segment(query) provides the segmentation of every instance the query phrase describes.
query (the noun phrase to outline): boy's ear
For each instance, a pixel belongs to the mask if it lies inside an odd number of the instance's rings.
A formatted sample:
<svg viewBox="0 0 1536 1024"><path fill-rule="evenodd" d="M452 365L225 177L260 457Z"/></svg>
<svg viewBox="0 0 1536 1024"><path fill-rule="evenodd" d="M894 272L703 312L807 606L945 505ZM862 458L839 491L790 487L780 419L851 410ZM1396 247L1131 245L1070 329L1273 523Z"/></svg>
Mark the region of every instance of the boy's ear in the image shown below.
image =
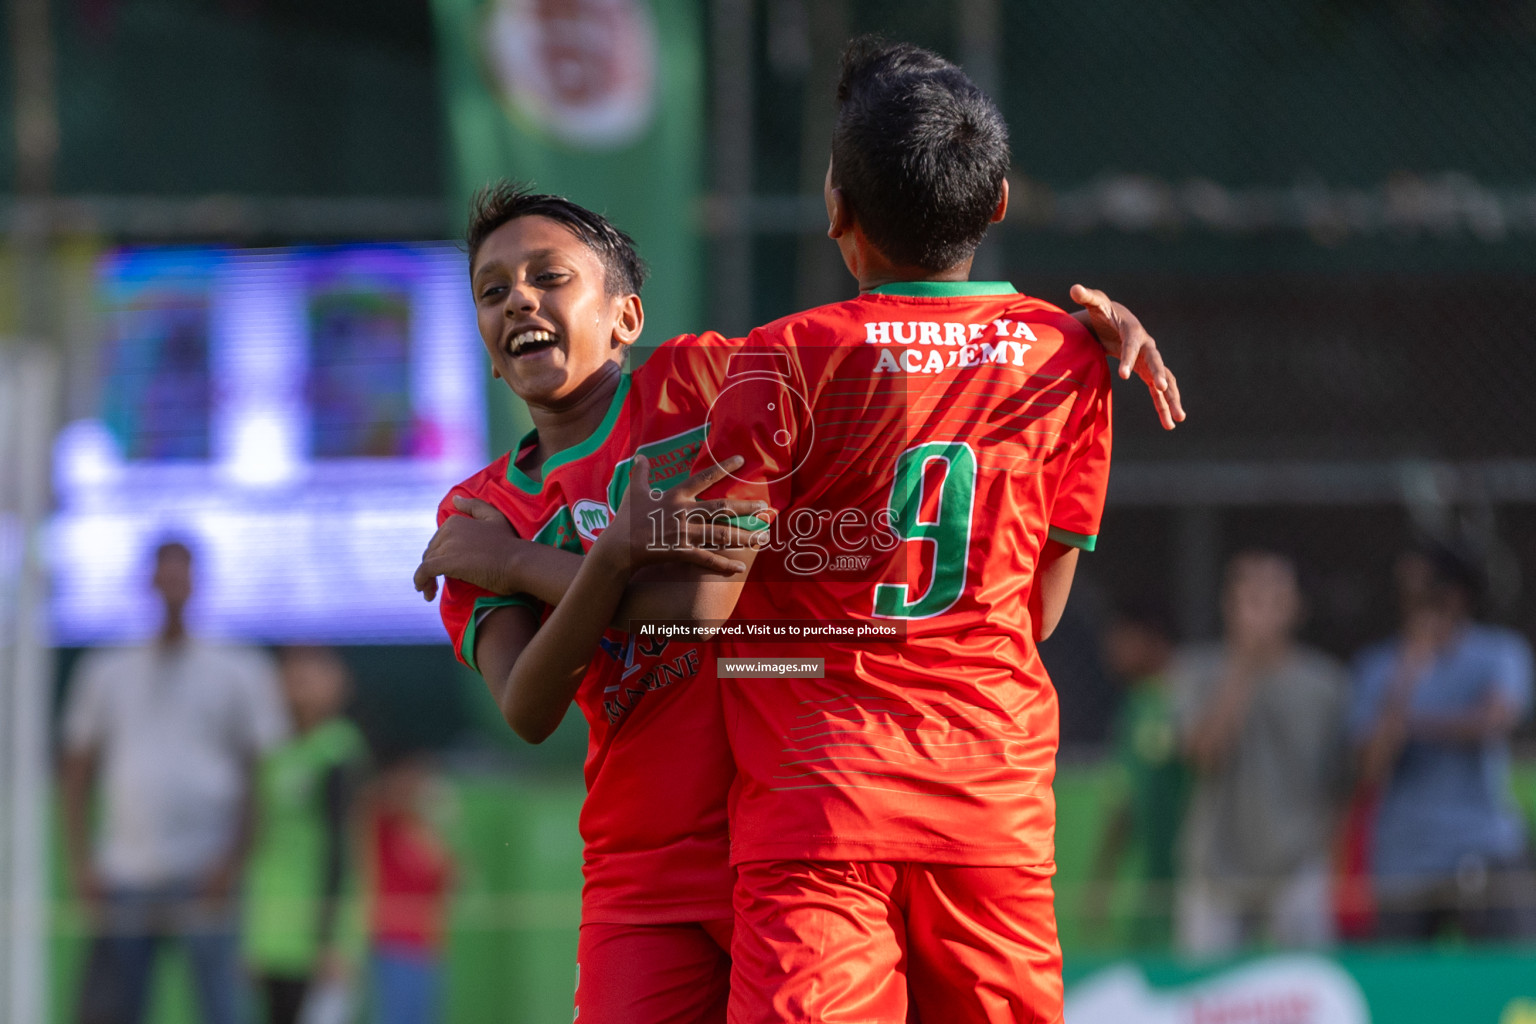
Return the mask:
<svg viewBox="0 0 1536 1024"><path fill-rule="evenodd" d="M826 196L826 203L829 220L827 237L836 240L851 231L854 225L853 211L840 188L829 187Z"/></svg>
<svg viewBox="0 0 1536 1024"><path fill-rule="evenodd" d="M638 294L631 293L621 299L613 329L613 339L623 345L632 345L643 331L644 315L642 301Z"/></svg>
<svg viewBox="0 0 1536 1024"><path fill-rule="evenodd" d="M1005 175L1001 183L999 199L990 219L991 224L1003 221L1007 210L1009 195L1009 184Z"/></svg>

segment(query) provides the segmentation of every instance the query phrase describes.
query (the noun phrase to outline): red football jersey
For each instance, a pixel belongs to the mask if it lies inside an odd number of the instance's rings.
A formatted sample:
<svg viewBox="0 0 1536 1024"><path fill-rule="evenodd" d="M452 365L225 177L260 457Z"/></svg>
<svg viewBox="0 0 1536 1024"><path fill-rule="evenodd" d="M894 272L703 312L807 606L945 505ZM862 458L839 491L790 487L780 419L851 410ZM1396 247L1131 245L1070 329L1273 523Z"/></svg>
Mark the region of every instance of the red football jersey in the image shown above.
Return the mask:
<svg viewBox="0 0 1536 1024"><path fill-rule="evenodd" d="M618 923L662 923L729 918L732 875L727 859L726 798L734 772L725 739L713 663L696 644L637 638L609 629L575 697L590 729L585 775L588 791L579 822L585 845L583 921ZM631 455L638 449L650 458L653 482L663 489L686 480L705 433L706 388L673 369L671 355L681 338L657 349L642 366L622 378L603 422L589 439L548 459L537 482L517 468L509 453L449 492L438 509L439 524L455 513L451 498L461 494L485 500L505 514L521 537L583 553L602 531L627 486ZM490 610L510 603L541 607L529 595L497 596L450 578L443 587L440 612L461 661L473 667L475 628Z"/></svg>
<svg viewBox="0 0 1536 1024"><path fill-rule="evenodd" d="M1036 650L1027 600L1042 547L1050 537L1091 551L1105 500L1111 437L1109 371L1100 345L1066 312L1000 283L903 283L791 317L755 331L735 356L712 414L704 459L748 457L736 480L714 491L767 500L778 512L771 544L759 554L721 653L737 656L823 658L824 678L724 678L720 682L739 776L732 817L733 860L846 859L989 865L1047 865L1053 860L1053 777L1059 725L1056 695ZM763 640L746 630L767 620L787 620L802 639ZM859 629L899 639L858 639Z"/></svg>

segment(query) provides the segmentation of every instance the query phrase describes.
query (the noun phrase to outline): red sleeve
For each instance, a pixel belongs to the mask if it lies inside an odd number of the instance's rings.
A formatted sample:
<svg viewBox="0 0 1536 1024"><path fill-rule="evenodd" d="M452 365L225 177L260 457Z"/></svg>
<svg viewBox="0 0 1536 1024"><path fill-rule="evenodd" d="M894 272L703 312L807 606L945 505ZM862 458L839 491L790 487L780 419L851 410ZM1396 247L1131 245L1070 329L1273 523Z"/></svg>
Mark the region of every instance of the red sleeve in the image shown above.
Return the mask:
<svg viewBox="0 0 1536 1024"><path fill-rule="evenodd" d="M1106 497L1111 453L1112 426L1109 372L1103 360L1096 358L1073 422L1074 435L1067 451L1061 455L1066 461L1049 516L1049 539L1087 551L1094 551Z"/></svg>
<svg viewBox="0 0 1536 1024"><path fill-rule="evenodd" d="M440 613L459 661L478 672L479 668L474 658L474 648L477 629L491 611L501 607L514 606L528 607L538 613L542 611L542 605L531 594L497 595L456 579L444 578L440 599Z"/></svg>
<svg viewBox="0 0 1536 1024"><path fill-rule="evenodd" d="M479 672L474 656L475 633L487 615L496 608L515 605L529 607L539 614L542 610L542 603L529 594L497 595L466 582L445 576L440 589L439 611L458 661ZM461 485L449 491L439 506L437 520L440 527L451 515L463 515L453 507L452 501L455 496L479 497L466 487Z"/></svg>
<svg viewBox="0 0 1536 1024"><path fill-rule="evenodd" d="M723 377L720 389L709 405L707 439L694 464L695 470L740 455L746 461L728 480L715 486L703 496L762 500L778 510L789 506L792 478L811 440L811 401L799 349L763 332L755 332L742 345L715 350L706 357L713 371ZM735 519L737 525L751 529L767 528L760 519Z"/></svg>
<svg viewBox="0 0 1536 1024"><path fill-rule="evenodd" d="M638 411L648 414L710 409L725 385L733 354L741 349L748 339L730 339L711 331L696 335L681 335L666 341L649 355L640 371L636 371L636 379L642 371L646 377L646 408Z"/></svg>

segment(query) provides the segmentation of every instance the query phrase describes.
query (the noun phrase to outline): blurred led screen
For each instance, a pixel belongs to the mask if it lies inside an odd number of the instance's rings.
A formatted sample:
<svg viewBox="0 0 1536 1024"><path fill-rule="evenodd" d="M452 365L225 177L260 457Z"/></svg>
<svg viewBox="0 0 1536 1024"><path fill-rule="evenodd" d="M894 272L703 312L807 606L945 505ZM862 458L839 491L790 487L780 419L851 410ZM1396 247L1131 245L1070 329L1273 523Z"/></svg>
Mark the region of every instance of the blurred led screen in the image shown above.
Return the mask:
<svg viewBox="0 0 1536 1024"><path fill-rule="evenodd" d="M262 642L411 643L443 639L437 613L411 588L411 574L433 528L436 503L449 486L486 463L482 357L461 251L445 244L298 248L277 250L131 248L103 254L94 270L101 342L95 372L71 383L76 419L62 431L55 449L58 508L50 546L53 568L52 623L57 644L83 645L143 638L155 628L159 611L147 584L152 549L163 539L184 539L197 554L191 624L201 635Z"/></svg>

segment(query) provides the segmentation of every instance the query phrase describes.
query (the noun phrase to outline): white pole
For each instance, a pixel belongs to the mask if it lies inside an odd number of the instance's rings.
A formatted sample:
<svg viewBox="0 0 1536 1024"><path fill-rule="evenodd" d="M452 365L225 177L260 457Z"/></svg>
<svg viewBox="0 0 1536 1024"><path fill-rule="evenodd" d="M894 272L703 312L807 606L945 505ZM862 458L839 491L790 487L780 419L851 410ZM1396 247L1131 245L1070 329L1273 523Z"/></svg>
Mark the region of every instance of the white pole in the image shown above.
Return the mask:
<svg viewBox="0 0 1536 1024"><path fill-rule="evenodd" d="M0 731L0 809L0 994L12 991L14 921L10 915L15 893L12 868L12 837L14 830L12 804L13 756L9 723L14 722L13 650L17 601L20 531L14 503L17 472L14 441L15 411L18 400L16 369L5 348L0 347ZM0 1020L11 1020L9 1005L0 1007Z"/></svg>
<svg viewBox="0 0 1536 1024"><path fill-rule="evenodd" d="M716 241L716 258L710 274L715 290L714 321L726 334L745 334L753 325L753 248L755 237L751 217L754 115L753 60L754 30L754 0L712 0L713 192L725 221Z"/></svg>
<svg viewBox="0 0 1536 1024"><path fill-rule="evenodd" d="M47 350L31 347L0 365L0 479L5 497L0 503L0 521L7 534L4 546L12 549L4 567L11 614L0 619L0 776L5 791L0 798L0 874L5 888L0 900L4 961L0 966L0 1019L11 1024L42 1024L46 1019L46 953L49 929L46 843L51 772L48 754L50 657L45 634L45 578L40 556L41 533L48 509L49 459L59 379L57 358Z"/></svg>
<svg viewBox="0 0 1536 1024"><path fill-rule="evenodd" d="M12 391L0 414L11 421L0 433L9 436L9 458L1 451L0 514L5 513L19 557L10 560L11 587L13 612L8 628L0 623L0 686L4 686L0 740L6 794L0 807L0 844L7 848L0 870L4 872L4 965L0 967L0 1024L44 1024L47 933L47 881L48 709L49 657L44 638L44 576L39 553L43 522L48 511L49 455L54 428L59 362L46 343L56 336L50 241L53 235L52 193L60 139L54 49L49 0L13 0L8 6L13 61L13 123L19 216L11 237L20 287L19 322L28 344L11 350Z"/></svg>
<svg viewBox="0 0 1536 1024"><path fill-rule="evenodd" d="M958 0L957 18L960 41L960 61L971 80L1001 107L1003 103L1002 91L1002 21L1001 0ZM972 269L972 278L978 280L996 280L1004 275L1000 240L994 230L989 241L984 241L977 251Z"/></svg>

